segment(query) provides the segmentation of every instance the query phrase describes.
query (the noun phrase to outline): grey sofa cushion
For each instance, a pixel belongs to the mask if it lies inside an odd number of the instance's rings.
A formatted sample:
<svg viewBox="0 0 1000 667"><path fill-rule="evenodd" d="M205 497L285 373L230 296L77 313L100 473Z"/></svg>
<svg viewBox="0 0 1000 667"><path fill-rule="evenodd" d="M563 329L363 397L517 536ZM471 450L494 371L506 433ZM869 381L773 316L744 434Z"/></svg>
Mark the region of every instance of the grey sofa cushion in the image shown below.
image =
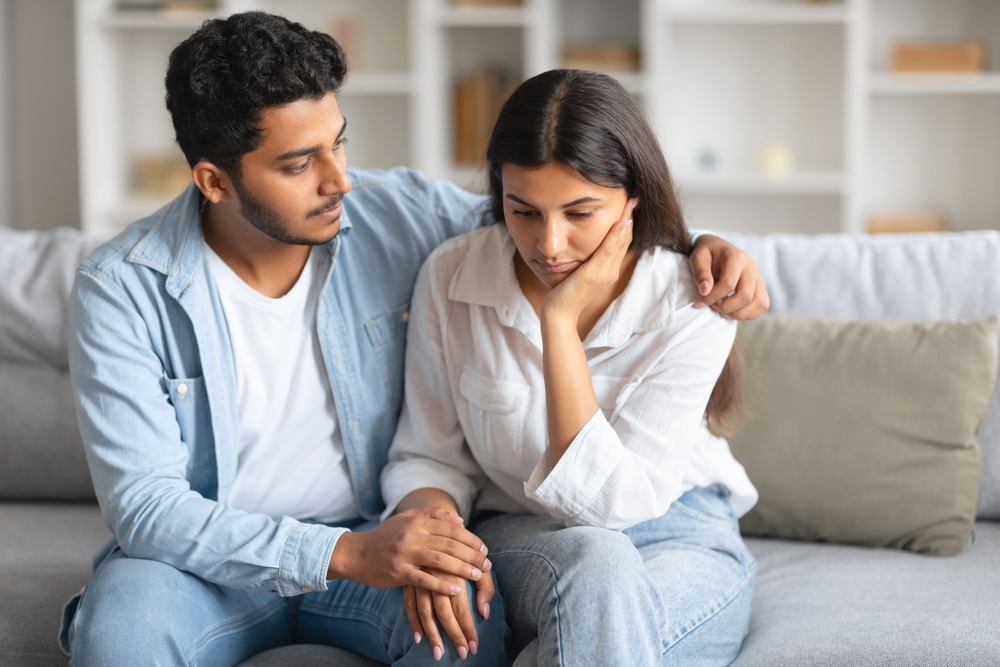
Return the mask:
<svg viewBox="0 0 1000 667"><path fill-rule="evenodd" d="M77 269L99 243L100 239L84 235L75 229L59 228L45 232L15 230L0 226L0 269L4 278L0 283L0 360L40 364L66 369L68 365L66 345L66 310L70 291Z"/></svg>
<svg viewBox="0 0 1000 667"><path fill-rule="evenodd" d="M1000 312L1000 231L978 231L961 233L865 236L831 235L774 235L726 234L727 238L750 254L758 264L769 288L772 314L849 319L889 319L912 320L952 319L978 320ZM977 436L982 448L983 463L977 510L978 518L1000 519L1000 387L998 383Z"/></svg>
<svg viewBox="0 0 1000 667"><path fill-rule="evenodd" d="M95 496L77 424L72 390L68 374L49 367L0 362L0 499L94 500Z"/></svg>
<svg viewBox="0 0 1000 667"><path fill-rule="evenodd" d="M1000 523L980 520L975 527L974 539L957 557L939 558L904 552L827 544L813 544L749 538L746 543L759 561L750 631L734 667L984 667L997 664L1000 644Z"/></svg>
<svg viewBox="0 0 1000 667"><path fill-rule="evenodd" d="M57 639L62 607L90 579L93 555L110 535L95 504L26 504L0 503L0 632L0 666L33 667L37 665L65 665L68 661L60 649Z"/></svg>

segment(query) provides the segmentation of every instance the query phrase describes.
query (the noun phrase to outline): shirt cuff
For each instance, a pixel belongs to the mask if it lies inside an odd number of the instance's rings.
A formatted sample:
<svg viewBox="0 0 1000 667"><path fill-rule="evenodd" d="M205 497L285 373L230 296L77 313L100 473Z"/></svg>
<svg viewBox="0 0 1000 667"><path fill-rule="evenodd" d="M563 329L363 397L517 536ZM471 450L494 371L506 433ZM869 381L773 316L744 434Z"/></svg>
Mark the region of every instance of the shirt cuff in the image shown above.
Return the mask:
<svg viewBox="0 0 1000 667"><path fill-rule="evenodd" d="M285 597L316 591L325 591L330 561L337 541L348 529L331 527L320 524L308 524L300 523L294 528L285 544L280 561L277 592Z"/></svg>
<svg viewBox="0 0 1000 667"><path fill-rule="evenodd" d="M456 501L460 515L469 524L472 508L472 502L477 490L469 477L451 467L429 459L412 459L388 464L383 473L381 484L386 503L386 509L380 517L381 522L392 516L402 499L411 492L423 488L435 488L446 492Z"/></svg>
<svg viewBox="0 0 1000 667"><path fill-rule="evenodd" d="M625 456L625 449L617 435L599 409L581 430L556 465L550 469L548 449L544 454L524 486L526 497L544 506L555 518L565 521L575 519L587 510Z"/></svg>

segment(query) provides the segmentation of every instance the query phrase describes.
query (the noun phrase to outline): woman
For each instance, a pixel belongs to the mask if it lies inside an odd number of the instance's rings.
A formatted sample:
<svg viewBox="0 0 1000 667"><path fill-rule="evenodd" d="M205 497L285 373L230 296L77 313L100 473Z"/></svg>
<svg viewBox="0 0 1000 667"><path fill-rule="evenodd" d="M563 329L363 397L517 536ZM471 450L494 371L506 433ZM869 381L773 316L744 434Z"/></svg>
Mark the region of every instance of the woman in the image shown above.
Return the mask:
<svg viewBox="0 0 1000 667"><path fill-rule="evenodd" d="M736 325L710 310L693 308L698 293L686 259L691 244L660 148L640 110L614 78L592 72L559 70L536 76L520 86L502 109L487 150L493 216L503 221L445 243L427 261L418 279L411 312L406 364L406 404L381 482L389 513L419 507L442 507L464 517L487 545L513 635L512 656L531 642L539 665L726 665L735 658L748 626L755 563L739 536L736 518L754 505L756 492L725 443L707 428L722 423L736 393L733 373L722 373L733 342ZM435 616L460 652L470 646L469 615L462 602L411 589L405 593L417 609L410 621L443 652ZM477 608L488 614L489 577L483 577Z"/></svg>

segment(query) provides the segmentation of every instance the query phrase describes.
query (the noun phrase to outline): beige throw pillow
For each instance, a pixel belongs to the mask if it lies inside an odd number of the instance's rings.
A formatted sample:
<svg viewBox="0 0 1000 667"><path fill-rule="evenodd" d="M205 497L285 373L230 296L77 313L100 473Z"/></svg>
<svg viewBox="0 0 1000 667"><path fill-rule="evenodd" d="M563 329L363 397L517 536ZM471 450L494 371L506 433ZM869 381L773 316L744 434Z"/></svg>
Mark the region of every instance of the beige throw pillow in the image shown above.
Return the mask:
<svg viewBox="0 0 1000 667"><path fill-rule="evenodd" d="M740 325L740 337L746 351L747 377L744 393L751 416L740 423L729 444L761 495L757 506L739 521L744 534L906 549L926 554L954 555L967 543L974 523L981 461L975 433L985 414L996 378L999 316L976 322L938 321L934 322L842 321L771 316Z"/></svg>

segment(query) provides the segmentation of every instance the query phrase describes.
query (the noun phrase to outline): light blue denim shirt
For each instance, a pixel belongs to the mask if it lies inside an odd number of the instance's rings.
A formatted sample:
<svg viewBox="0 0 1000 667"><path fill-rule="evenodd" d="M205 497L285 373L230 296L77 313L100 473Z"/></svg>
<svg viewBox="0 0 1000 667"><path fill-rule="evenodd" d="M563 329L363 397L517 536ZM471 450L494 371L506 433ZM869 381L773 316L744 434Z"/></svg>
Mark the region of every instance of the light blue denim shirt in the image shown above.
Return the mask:
<svg viewBox="0 0 1000 667"><path fill-rule="evenodd" d="M202 248L198 190L192 185L177 199L98 249L78 272L70 306L70 365L83 441L103 516L121 549L130 557L158 560L214 583L291 595L326 588L327 567L337 540L345 529L244 512L225 505L237 469L238 421L236 377L227 325ZM349 171L354 188L345 198L340 230L323 255L325 280L317 317L319 338L338 413L357 506L365 519L377 518L383 508L378 479L395 431L402 400L404 344L409 305L417 273L429 253L444 240L480 225L485 199L408 169L388 171Z"/></svg>

